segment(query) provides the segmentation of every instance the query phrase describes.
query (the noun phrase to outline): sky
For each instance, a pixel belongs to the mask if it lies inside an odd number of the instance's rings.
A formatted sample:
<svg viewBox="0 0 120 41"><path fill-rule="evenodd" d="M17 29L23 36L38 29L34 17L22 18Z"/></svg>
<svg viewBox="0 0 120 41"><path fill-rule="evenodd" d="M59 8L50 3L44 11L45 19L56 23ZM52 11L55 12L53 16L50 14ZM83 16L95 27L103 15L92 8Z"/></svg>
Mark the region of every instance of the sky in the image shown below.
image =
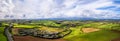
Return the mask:
<svg viewBox="0 0 120 41"><path fill-rule="evenodd" d="M120 19L120 0L0 0L0 19L39 19L54 18L70 18L68 19L73 18L88 18L103 19Z"/></svg>

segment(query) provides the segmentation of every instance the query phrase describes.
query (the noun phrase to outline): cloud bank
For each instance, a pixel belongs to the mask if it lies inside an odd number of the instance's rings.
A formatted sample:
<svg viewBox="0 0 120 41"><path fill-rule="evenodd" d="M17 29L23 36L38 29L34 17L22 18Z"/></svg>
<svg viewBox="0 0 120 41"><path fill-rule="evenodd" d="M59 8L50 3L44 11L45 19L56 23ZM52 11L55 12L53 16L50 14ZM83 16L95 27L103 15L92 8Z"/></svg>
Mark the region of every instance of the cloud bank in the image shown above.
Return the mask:
<svg viewBox="0 0 120 41"><path fill-rule="evenodd" d="M119 3L120 5L120 0L0 0L0 19L38 19L53 18L70 18L74 17L81 18L89 18L104 19L120 19L120 7Z"/></svg>

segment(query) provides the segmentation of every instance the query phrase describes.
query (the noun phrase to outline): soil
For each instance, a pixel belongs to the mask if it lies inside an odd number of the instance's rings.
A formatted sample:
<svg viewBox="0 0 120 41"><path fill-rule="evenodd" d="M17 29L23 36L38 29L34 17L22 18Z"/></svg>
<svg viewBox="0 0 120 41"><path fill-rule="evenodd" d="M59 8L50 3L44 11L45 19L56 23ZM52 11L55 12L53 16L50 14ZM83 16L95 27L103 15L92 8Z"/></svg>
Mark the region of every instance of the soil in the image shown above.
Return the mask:
<svg viewBox="0 0 120 41"><path fill-rule="evenodd" d="M91 28L82 28L82 30L84 33L88 33L98 31L101 29Z"/></svg>
<svg viewBox="0 0 120 41"><path fill-rule="evenodd" d="M29 36L13 36L14 40L15 41L66 41L62 39L47 39L35 37Z"/></svg>
<svg viewBox="0 0 120 41"><path fill-rule="evenodd" d="M117 39L113 39L112 41L120 41L120 38L115 38Z"/></svg>

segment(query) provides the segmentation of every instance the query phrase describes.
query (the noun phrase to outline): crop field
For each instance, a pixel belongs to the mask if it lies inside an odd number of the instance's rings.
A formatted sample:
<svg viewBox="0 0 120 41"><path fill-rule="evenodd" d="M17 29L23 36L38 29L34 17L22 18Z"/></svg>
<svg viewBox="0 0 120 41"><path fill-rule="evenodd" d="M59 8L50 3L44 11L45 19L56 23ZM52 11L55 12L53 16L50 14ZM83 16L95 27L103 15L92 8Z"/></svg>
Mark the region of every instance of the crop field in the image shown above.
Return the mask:
<svg viewBox="0 0 120 41"><path fill-rule="evenodd" d="M13 22L13 28L11 30L11 34L13 35L14 41L21 41L19 40L24 41L24 40L27 41L35 41L33 40L38 41L120 41L120 22L118 21L96 21L98 22L94 21L86 21L70 20L61 20L63 21L59 20L35 20L27 21L23 20L21 21ZM3 28L1 25L0 30L0 41L7 41L7 40L3 33L4 33L5 24L6 25L8 25L8 23L3 21L4 22L1 22L3 26L4 24Z"/></svg>

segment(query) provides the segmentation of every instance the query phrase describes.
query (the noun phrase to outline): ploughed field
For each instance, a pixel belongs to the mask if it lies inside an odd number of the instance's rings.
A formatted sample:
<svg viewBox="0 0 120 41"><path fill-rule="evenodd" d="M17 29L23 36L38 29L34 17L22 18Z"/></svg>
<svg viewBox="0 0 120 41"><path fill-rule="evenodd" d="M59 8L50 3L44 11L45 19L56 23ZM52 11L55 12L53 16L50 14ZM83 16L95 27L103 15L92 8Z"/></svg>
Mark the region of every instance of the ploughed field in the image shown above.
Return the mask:
<svg viewBox="0 0 120 41"><path fill-rule="evenodd" d="M35 37L29 36L12 36L14 37L14 41L66 41L63 39L48 39Z"/></svg>

